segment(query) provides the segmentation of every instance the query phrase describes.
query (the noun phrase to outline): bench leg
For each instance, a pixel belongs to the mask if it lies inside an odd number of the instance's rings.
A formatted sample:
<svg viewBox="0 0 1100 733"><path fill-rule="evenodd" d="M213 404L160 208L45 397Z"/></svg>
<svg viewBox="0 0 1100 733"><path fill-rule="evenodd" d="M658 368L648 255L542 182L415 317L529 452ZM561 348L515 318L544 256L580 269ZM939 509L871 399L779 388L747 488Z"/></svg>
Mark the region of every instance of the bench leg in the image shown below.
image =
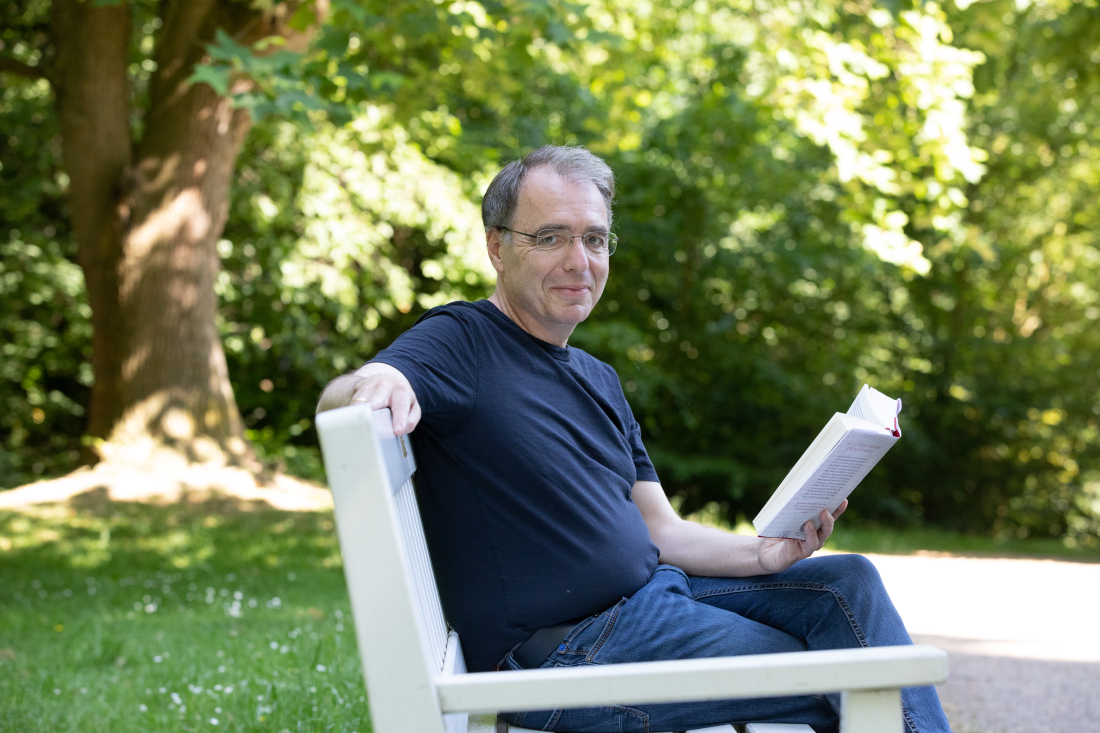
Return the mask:
<svg viewBox="0 0 1100 733"><path fill-rule="evenodd" d="M842 692L841 733L901 733L904 729L901 714L900 690L896 688L890 689Z"/></svg>

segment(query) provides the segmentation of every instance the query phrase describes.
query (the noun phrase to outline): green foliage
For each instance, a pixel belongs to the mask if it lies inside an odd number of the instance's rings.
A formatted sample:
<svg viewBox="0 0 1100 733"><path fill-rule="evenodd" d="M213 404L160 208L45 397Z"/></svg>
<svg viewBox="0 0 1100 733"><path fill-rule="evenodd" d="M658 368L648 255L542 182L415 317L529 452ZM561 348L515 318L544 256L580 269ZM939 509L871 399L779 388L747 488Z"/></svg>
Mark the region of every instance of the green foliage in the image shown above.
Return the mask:
<svg viewBox="0 0 1100 733"><path fill-rule="evenodd" d="M0 114L4 128L0 174L0 486L14 486L36 477L64 473L76 465L92 376L88 359L91 333L82 276L76 264L65 199L67 177L61 165L60 141L45 81L4 86L0 92Z"/></svg>
<svg viewBox="0 0 1100 733"><path fill-rule="evenodd" d="M299 514L200 504L165 507L104 503L77 509L55 507L37 514L0 513L0 563L5 579L0 595L0 724L3 730L165 731L205 729L369 731L369 713L331 514Z"/></svg>
<svg viewBox="0 0 1100 733"><path fill-rule="evenodd" d="M260 120L245 144L221 250L220 323L237 398L259 450L297 472L320 478L311 406L324 383L383 348L434 303L485 296L493 282L482 252L476 201L500 162L548 142L585 144L607 157L619 175L616 227L622 241L602 303L573 341L617 367L666 487L691 511L714 504L751 517L831 413L845 409L863 381L904 399L904 439L858 490L847 522L941 527L1000 538L1048 537L1083 546L1100 545L1100 203L1100 18L1090 4L1012 3L812 3L545 2L364 4L338 1L312 47L297 56L268 42L250 50L221 35L193 79L227 89L245 75L257 84L235 98ZM37 246L50 264L35 281L20 263L20 299L35 292L79 306L60 195L42 182L58 181L46 87L28 83L4 91L24 162L4 163L1 197L38 202L4 210L10 252ZM1 327L16 346L16 372L30 374L30 322L57 339L59 392L75 407L85 403L87 384L78 379L87 332L49 330L59 308L17 309L5 302ZM28 456L50 454L45 435L79 436L71 421L10 446L8 483L27 475ZM139 5L133 84L140 95L157 25L151 6ZM303 29L316 20L308 2L292 22ZM29 391L8 386L2 397L13 408Z"/></svg>

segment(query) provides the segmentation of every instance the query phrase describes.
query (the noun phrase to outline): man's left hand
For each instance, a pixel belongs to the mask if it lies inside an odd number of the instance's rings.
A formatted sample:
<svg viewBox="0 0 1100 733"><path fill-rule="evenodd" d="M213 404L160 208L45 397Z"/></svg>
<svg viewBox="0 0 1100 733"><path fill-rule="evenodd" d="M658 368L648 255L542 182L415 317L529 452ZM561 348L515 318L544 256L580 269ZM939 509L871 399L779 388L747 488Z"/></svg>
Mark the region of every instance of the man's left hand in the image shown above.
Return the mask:
<svg viewBox="0 0 1100 733"><path fill-rule="evenodd" d="M759 563L767 573L779 572L786 569L798 561L809 557L823 546L827 539L833 532L835 521L847 508L848 503L846 499L831 514L823 509L820 516L820 528L815 530L813 521L808 520L804 526L804 539L762 539L759 551Z"/></svg>

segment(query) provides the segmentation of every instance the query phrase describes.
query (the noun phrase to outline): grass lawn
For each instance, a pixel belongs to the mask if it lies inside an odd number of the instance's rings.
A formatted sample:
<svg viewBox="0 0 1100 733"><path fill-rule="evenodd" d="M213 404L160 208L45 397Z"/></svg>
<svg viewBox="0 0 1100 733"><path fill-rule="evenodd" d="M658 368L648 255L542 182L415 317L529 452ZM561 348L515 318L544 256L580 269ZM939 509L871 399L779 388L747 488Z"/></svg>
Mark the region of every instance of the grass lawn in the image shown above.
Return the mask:
<svg viewBox="0 0 1100 733"><path fill-rule="evenodd" d="M0 731L292 731L370 731L369 716L331 514L246 509L229 501L159 506L110 502L87 495L76 504L44 506L22 512L0 512ZM855 529L841 524L828 545L835 550L903 554L923 550L985 555L1062 557L1098 561L1100 552L1067 549L1055 540L1020 540L1007 543L931 530L906 531Z"/></svg>
<svg viewBox="0 0 1100 733"><path fill-rule="evenodd" d="M228 504L160 506L102 503L87 507L49 506L26 513L0 512L0 731L337 731L370 731L369 714L331 514L242 511Z"/></svg>

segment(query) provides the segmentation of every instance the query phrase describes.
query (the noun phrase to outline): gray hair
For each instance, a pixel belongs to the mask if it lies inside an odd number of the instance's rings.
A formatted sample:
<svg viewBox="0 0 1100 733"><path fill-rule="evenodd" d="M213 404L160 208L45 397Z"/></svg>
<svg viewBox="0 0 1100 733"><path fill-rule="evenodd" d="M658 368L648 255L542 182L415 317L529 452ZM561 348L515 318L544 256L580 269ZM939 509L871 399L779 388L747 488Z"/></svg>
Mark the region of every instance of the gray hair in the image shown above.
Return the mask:
<svg viewBox="0 0 1100 733"><path fill-rule="evenodd" d="M486 190L482 203L482 215L484 228L510 227L513 222L521 188L528 173L541 167L547 167L564 178L574 182L590 182L594 184L604 199L610 226L612 211L612 203L615 192L614 173L603 160L583 147L572 147L547 145L530 153L520 160L511 162L500 171Z"/></svg>

